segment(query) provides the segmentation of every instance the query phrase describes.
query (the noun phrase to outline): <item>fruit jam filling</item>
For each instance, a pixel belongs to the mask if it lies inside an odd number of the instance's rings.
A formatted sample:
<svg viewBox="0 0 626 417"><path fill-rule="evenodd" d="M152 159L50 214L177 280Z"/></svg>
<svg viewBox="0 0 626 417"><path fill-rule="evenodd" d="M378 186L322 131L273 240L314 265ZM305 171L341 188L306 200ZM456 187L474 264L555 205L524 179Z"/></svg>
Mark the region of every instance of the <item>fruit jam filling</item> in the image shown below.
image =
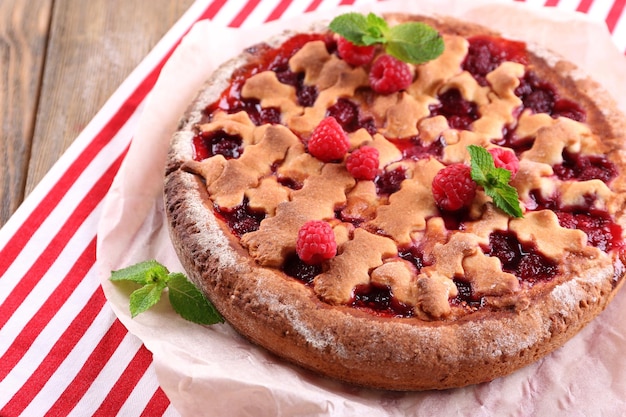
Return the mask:
<svg viewBox="0 0 626 417"><path fill-rule="evenodd" d="M441 115L445 116L450 127L459 130L470 130L470 124L480 117L477 106L475 103L463 99L458 89L451 89L438 96L439 104L431 107L431 116Z"/></svg>
<svg viewBox="0 0 626 417"><path fill-rule="evenodd" d="M326 110L325 116L307 140L302 139L308 153L320 161L328 163L345 163L347 169L356 181L369 180L375 184L376 195L383 204L388 204L390 196L401 189L401 184L410 175L400 162L395 168L379 167L378 150L367 146L350 150L349 134L364 128L372 137L385 129L385 121L369 113L369 107L378 93L379 81L370 75L370 88L361 88L351 97L339 97ZM272 107L263 108L258 100L243 98L241 94L244 83L252 76L263 71L274 71L280 83L295 87L297 106L313 107L320 93L315 86L304 84L304 73L294 73L289 69L288 60L308 42L323 40L329 54L355 54L353 66L369 65L374 52L366 48L355 52L329 34L295 35L278 48L261 45L249 50L257 56L253 62L235 71L228 86L216 102L206 107L205 116L210 121L215 112L222 111L230 114L245 110L255 125L282 123L280 109ZM516 136L517 121L522 113L546 113L554 118L565 117L581 122L586 120L585 110L576 103L561 97L554 85L541 79L532 70L526 70L514 92L523 105L513 111L514 121L503 128L502 137L491 140L493 144L509 149L488 149L494 170L505 168L513 179L519 168L519 159L533 147L535 139ZM623 248L622 230L605 210L594 209L594 199L589 197L582 207L562 207L558 195L545 200L536 189L529 194L535 205L526 202L526 211L549 209L555 212L562 227L581 230L587 234L588 244L606 252ZM437 216L443 219L446 233L464 231L465 224L472 221L471 204L476 197L478 187L484 187L473 178L468 164L448 164L437 173L431 187L437 206ZM485 254L499 259L504 272L512 274L526 287L552 280L559 272L557 264L542 254L534 244L521 242L513 232L496 230L489 235L489 246L480 248ZM529 58L524 43L486 36L470 37L468 52L461 65L482 86L490 86L486 76L506 60L528 66ZM564 150L563 163L553 166L554 177L560 181L580 181L599 180L608 185L618 174L617 168L606 156L582 155ZM459 89L455 87L434 95L439 103L428 105L429 116L445 116L449 127L458 130L472 130L472 123L482 117L477 104L464 99ZM383 285L369 284L356 286L349 305L383 316L414 316L414 308L396 300L391 288ZM197 162L219 154L228 159L237 159L244 151L241 137L220 131L198 132L193 142ZM400 151L402 161L412 162L433 158L442 161L447 144L443 135L424 144L419 135L408 137L384 137ZM310 286L327 267L313 248L306 259L298 252L287 257L280 269L286 274ZM247 199L232 211L216 207L215 211L238 237L258 230L265 213L250 209ZM471 283L462 276L455 276L456 295L449 299L450 305L476 311L485 305L485 297L475 294ZM376 216L376 208L346 206L335 209L335 218L357 229ZM418 274L427 264L417 243L405 248L399 248L397 257L413 265ZM278 175L279 160L271 169L279 184L292 190L301 190L302 182ZM392 62L398 77L402 78L401 64Z"/></svg>
<svg viewBox="0 0 626 417"><path fill-rule="evenodd" d="M215 207L215 212L222 220L226 222L231 230L236 236L240 237L245 234L258 230L260 223L265 217L265 213L253 210L249 207L248 200L244 198L244 202L240 205L232 209L224 209L219 207Z"/></svg>
<svg viewBox="0 0 626 417"><path fill-rule="evenodd" d="M376 285L360 285L355 288L352 301L350 305L357 308L367 310L381 316L388 317L411 317L414 313L413 308L399 301L394 297L392 292L389 287Z"/></svg>
<svg viewBox="0 0 626 417"><path fill-rule="evenodd" d="M230 135L221 130L217 131L205 132L198 132L193 139L194 150L195 152L194 159L200 161L216 155L221 155L228 159L237 159L243 151L242 143L244 143L240 135Z"/></svg>
<svg viewBox="0 0 626 417"><path fill-rule="evenodd" d="M554 167L554 173L560 179L565 181L570 180L587 181L597 179L602 181L607 184L611 182L618 174L616 166L604 156L591 155L583 156L564 151L563 154L563 163Z"/></svg>
<svg viewBox="0 0 626 417"><path fill-rule="evenodd" d="M321 40L325 41L329 50L336 48L330 34L298 34L289 39L279 47L273 48L265 44L251 48L248 52L258 57L255 61L236 70L231 78L229 87L225 90L217 101L206 108L204 113L210 117L216 110L222 110L228 113L235 113L242 110L248 112L253 122L258 125L265 123L275 123L274 118L270 117L269 121L264 120L268 115L264 114L256 100L246 99L241 96L241 91L246 80L258 73L269 70L276 72L278 77L285 83L296 87L298 99L303 105L311 105L317 96L317 92L314 88L310 88L303 85L303 79L300 75L291 73L288 64L289 59L307 43L316 40Z"/></svg>
<svg viewBox="0 0 626 417"><path fill-rule="evenodd" d="M539 192L534 192L530 195L536 203L536 210L548 209L555 213L562 227L581 230L587 235L587 243L605 252L613 250L624 250L625 243L622 237L623 233L622 227L614 222L610 214L605 210L594 208L596 198L589 195L585 196L585 203L578 206L563 207L560 201L560 197L556 195L546 198L542 197Z"/></svg>
<svg viewBox="0 0 626 417"><path fill-rule="evenodd" d="M518 279L531 285L541 281L548 281L552 279L558 271L557 265L540 253L534 245L522 243L519 241L514 233L510 232L497 231L492 233L489 238L489 247L485 248L485 252L500 259L504 271L514 274Z"/></svg>
<svg viewBox="0 0 626 417"><path fill-rule="evenodd" d="M495 69L501 64L506 61L516 62L526 65L528 64L528 58L526 50L526 44L522 42L518 42L489 36L476 36L468 39L469 43L468 53L462 65L462 68L472 74L481 86L488 86L486 75Z"/></svg>

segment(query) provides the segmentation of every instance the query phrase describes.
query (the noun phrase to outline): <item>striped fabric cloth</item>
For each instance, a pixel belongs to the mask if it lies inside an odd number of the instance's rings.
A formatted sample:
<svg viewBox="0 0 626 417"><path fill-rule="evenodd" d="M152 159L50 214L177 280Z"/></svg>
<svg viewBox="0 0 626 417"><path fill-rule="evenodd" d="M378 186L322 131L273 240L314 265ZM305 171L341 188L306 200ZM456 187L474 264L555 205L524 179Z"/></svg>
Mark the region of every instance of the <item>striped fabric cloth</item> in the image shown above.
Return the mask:
<svg viewBox="0 0 626 417"><path fill-rule="evenodd" d="M198 0L121 86L0 232L0 416L172 416L178 415L159 385L153 368L151 354L136 337L127 332L107 304L94 269L96 249L96 230L103 199L126 153L146 98L157 78L162 67L182 37L197 20L206 19L232 27L253 27L265 22L322 9L330 10L340 4L358 4L372 0ZM619 50L626 54L626 0L526 0L530 4L568 10L578 10L605 21Z"/></svg>

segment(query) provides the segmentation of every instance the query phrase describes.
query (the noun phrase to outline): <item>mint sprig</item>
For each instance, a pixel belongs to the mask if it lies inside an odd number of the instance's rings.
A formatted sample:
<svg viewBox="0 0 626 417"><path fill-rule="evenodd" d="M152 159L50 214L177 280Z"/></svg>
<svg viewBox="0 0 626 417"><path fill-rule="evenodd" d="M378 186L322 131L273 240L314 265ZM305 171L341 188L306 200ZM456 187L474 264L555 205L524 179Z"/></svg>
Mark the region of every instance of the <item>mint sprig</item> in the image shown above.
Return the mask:
<svg viewBox="0 0 626 417"><path fill-rule="evenodd" d="M149 260L116 271L112 271L110 280L114 282L121 281L130 281L143 286L130 294L130 310L132 318L152 307L159 301L164 290L168 288L169 300L174 310L185 319L198 324L208 325L225 322L219 313L206 297L181 273L170 273L166 267L154 260Z"/></svg>
<svg viewBox="0 0 626 417"><path fill-rule="evenodd" d="M383 44L386 53L408 63L415 64L421 64L434 59L443 53L444 43L440 34L433 27L421 22L407 22L390 27L384 19L372 13L365 15L355 12L350 12L335 17L329 25L330 30L359 46L367 46L377 44Z"/></svg>
<svg viewBox="0 0 626 417"><path fill-rule="evenodd" d="M511 172L504 168L496 168L494 162L492 155L485 148L474 145L469 145L467 149L470 155L471 169L471 177L477 184L482 187L487 195L492 198L495 205L509 215L517 218L523 217L523 213L520 204L517 190L509 184L511 177Z"/></svg>

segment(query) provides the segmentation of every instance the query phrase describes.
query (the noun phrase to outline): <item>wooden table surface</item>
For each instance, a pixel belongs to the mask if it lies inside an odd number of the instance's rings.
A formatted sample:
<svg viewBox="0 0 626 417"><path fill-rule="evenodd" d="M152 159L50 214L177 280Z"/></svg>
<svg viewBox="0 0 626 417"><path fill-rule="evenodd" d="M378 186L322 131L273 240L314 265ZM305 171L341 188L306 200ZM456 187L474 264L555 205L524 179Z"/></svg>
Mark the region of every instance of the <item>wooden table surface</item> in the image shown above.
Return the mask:
<svg viewBox="0 0 626 417"><path fill-rule="evenodd" d="M121 83L167 31L192 4L192 0L0 0L0 122L2 139L0 143L0 161L4 161L4 167L0 172L0 227L4 224Z"/></svg>

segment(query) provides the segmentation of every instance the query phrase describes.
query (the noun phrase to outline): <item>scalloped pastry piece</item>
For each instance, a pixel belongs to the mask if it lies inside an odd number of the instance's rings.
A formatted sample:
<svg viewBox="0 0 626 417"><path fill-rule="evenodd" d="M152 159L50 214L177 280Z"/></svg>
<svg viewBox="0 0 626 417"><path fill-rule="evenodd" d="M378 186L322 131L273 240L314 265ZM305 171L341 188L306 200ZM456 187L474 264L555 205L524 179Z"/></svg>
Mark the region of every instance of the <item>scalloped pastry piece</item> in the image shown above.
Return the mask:
<svg viewBox="0 0 626 417"><path fill-rule="evenodd" d="M441 86L438 93L441 94L453 89L457 89L464 100L475 103L479 106L488 104L490 100L488 96L490 89L489 87L481 86L471 74L467 71L463 71L449 79Z"/></svg>
<svg viewBox="0 0 626 417"><path fill-rule="evenodd" d="M245 191L245 195L248 199L250 209L263 211L272 217L275 213L276 207L281 203L290 199L291 190L290 189L279 184L275 176L270 176L262 179L258 187L249 189Z"/></svg>
<svg viewBox="0 0 626 417"><path fill-rule="evenodd" d="M405 304L413 306L417 304L418 298L418 293L416 283L417 277L415 271L415 267L407 261L403 260L396 260L383 263L381 266L375 268L371 273L371 283L376 285L389 287L394 297L399 301Z"/></svg>
<svg viewBox="0 0 626 417"><path fill-rule="evenodd" d="M554 166L563 162L562 154L565 149L573 153L580 151L581 147L581 142L590 140L591 134L587 127L570 119L563 118L559 118L556 122L548 126L544 126L538 130L532 148L522 154L522 159L528 159Z"/></svg>
<svg viewBox="0 0 626 417"><path fill-rule="evenodd" d="M450 130L451 135L454 136L453 132L458 132L456 143L453 137L443 151L442 161L447 164L466 162L470 160L469 152L467 150L468 145L475 145L484 147L488 147L491 143L485 135L476 132L465 130L458 131L454 130ZM445 139L449 138L446 134Z"/></svg>
<svg viewBox="0 0 626 417"><path fill-rule="evenodd" d="M277 169L278 176L282 178L288 178L299 184L301 184L310 176L319 174L325 164L308 153L307 153L304 144L301 142L290 147L282 164Z"/></svg>
<svg viewBox="0 0 626 417"><path fill-rule="evenodd" d="M281 83L278 79L275 71L263 71L247 79L241 91L241 97L259 99L261 107L266 108L272 107L280 109L283 118L287 120L294 116L302 114L304 108L297 104L296 90L293 86Z"/></svg>
<svg viewBox="0 0 626 417"><path fill-rule="evenodd" d="M422 119L418 123L419 139L426 145L431 144L440 138L443 133L444 132L450 129L448 122L445 116L439 115L438 116L430 117Z"/></svg>
<svg viewBox="0 0 626 417"><path fill-rule="evenodd" d="M439 274L436 270L422 272L417 278L418 296L417 309L422 311L431 317L436 319L446 317L451 313L451 309L449 299L458 295L458 290L451 278Z"/></svg>
<svg viewBox="0 0 626 417"><path fill-rule="evenodd" d="M560 261L566 252L581 253L585 247L587 242L587 237L585 233L580 230L561 227L559 223L557 215L553 212L548 210L525 213L525 217L511 220L509 224L509 229L517 234L519 241L534 242L542 253L549 258L553 260Z"/></svg>
<svg viewBox="0 0 626 417"><path fill-rule="evenodd" d="M318 78L325 64L331 57L327 50L326 45L323 41L319 40L320 41L313 41L306 44L290 58L289 63L290 70L295 73L304 72L305 74L303 82L307 85L315 85Z"/></svg>
<svg viewBox="0 0 626 417"><path fill-rule="evenodd" d="M457 276L461 276L464 274L463 263L464 258L473 254L478 251L479 237L470 233L454 233L445 244L438 244L433 247L433 256L435 261L433 266L426 268L429 269L434 268L441 275L451 279Z"/></svg>
<svg viewBox="0 0 626 417"><path fill-rule="evenodd" d="M307 179L301 189L292 192L292 199L279 204L274 217L268 217L262 221L258 230L243 235L241 239L242 244L247 247L252 257L261 265L278 267L283 264L285 259L289 254L294 253L299 228L308 220L335 219L335 208L345 204L346 198L345 192L354 186L355 182L343 167L337 164L326 164L320 174L312 176Z"/></svg>
<svg viewBox="0 0 626 417"><path fill-rule="evenodd" d="M444 46L444 52L436 59L428 62L422 65L417 66L416 70L417 74L415 80L407 90L411 95L426 95L435 96L438 89L451 78L461 72L461 65L467 53L469 44L465 38L459 36L443 34Z"/></svg>
<svg viewBox="0 0 626 417"><path fill-rule="evenodd" d="M240 158L226 160L222 155L217 155L199 162L195 161L188 161L184 168L197 173L205 177L206 187L214 203L223 208L232 208L242 203L244 195L247 189L256 187L259 183L260 179L270 173L275 162L284 159L289 147L299 144L299 139L291 132L282 125L257 127L252 134L262 133L258 142L245 148Z"/></svg>
<svg viewBox="0 0 626 417"><path fill-rule="evenodd" d="M561 195L561 202L564 207L581 206L586 203L586 198L590 196L594 196L594 208L603 209L607 208L607 203L611 200L613 193L607 185L603 181L596 179L578 182L569 181L559 184L558 189Z"/></svg>
<svg viewBox="0 0 626 417"><path fill-rule="evenodd" d="M313 285L315 293L327 302L334 304L346 304L351 300L354 288L359 285L370 284L370 270L383 264L383 259L389 257L397 255L397 246L391 239L370 233L360 228L355 230L353 239L343 244L341 253L328 261L328 270L314 278Z"/></svg>
<svg viewBox="0 0 626 417"><path fill-rule="evenodd" d="M355 186L346 195L347 198L346 205L341 212L343 218L364 221L368 221L374 218L379 202L375 183L372 181L358 181Z"/></svg>
<svg viewBox="0 0 626 417"><path fill-rule="evenodd" d="M499 296L511 294L520 290L519 280L512 274L502 271L501 261L498 258L485 255L482 251L476 251L475 253L463 259L463 269L465 277L471 284L472 289L477 296Z"/></svg>
<svg viewBox="0 0 626 417"><path fill-rule="evenodd" d="M519 169L516 175L513 179L510 184L517 189L520 200L526 204L531 205L536 205L536 203L531 197L531 191L539 190L541 195L545 198L552 196L556 190L556 187L552 177L554 173L553 169L550 165L543 163L537 162L524 158L520 160Z"/></svg>
<svg viewBox="0 0 626 417"><path fill-rule="evenodd" d="M495 206L490 202L485 204L482 212L482 216L479 220L471 222L467 222L465 226L465 231L474 235L479 239L478 243L482 245L488 245L490 234L495 231L507 230L509 221L509 217L503 212L495 207Z"/></svg>
<svg viewBox="0 0 626 417"><path fill-rule="evenodd" d="M519 139L534 138L541 128L550 126L556 123L556 119L552 118L549 114L543 113L533 113L531 109L527 109L522 111L519 117L515 132Z"/></svg>
<svg viewBox="0 0 626 417"><path fill-rule="evenodd" d="M395 138L402 138L414 136L418 134L417 123L420 120L430 115L430 105L437 103L437 100L429 96L423 95L415 97L405 92L401 92L396 103L388 107L385 113L385 123L382 132L385 136Z"/></svg>
<svg viewBox="0 0 626 417"><path fill-rule="evenodd" d="M228 134L234 136L241 136L243 147L253 144L255 137L253 133L257 128L251 120L248 114L243 111L231 114L221 111L214 114L212 121L208 123L204 123L197 126L198 130L202 132L210 132L223 131Z"/></svg>
<svg viewBox="0 0 626 417"><path fill-rule="evenodd" d="M335 83L325 88L318 86L319 92L315 102L312 107L305 107L302 115L295 115L286 118L286 123L289 128L301 134L309 134L325 116L328 108L332 106L341 97L350 97L354 96L356 89L360 87L367 86L369 82L368 76L364 69L360 67L356 68L351 68L344 61L339 60L340 66L348 66L346 70L338 74L339 70L328 63L335 62L331 59L323 68L319 76L318 82L320 82L324 85L334 82Z"/></svg>
<svg viewBox="0 0 626 417"><path fill-rule="evenodd" d="M412 241L411 234L416 231L424 230L426 225L426 219L435 215L437 210L431 189L432 179L443 166L440 162L432 158L426 160L416 161L413 171L414 178L405 179L401 184L401 189L389 197L389 205L380 206L374 219L366 224L367 226L379 231L383 234L391 237L400 245L408 245ZM397 213L402 213L401 217Z"/></svg>

